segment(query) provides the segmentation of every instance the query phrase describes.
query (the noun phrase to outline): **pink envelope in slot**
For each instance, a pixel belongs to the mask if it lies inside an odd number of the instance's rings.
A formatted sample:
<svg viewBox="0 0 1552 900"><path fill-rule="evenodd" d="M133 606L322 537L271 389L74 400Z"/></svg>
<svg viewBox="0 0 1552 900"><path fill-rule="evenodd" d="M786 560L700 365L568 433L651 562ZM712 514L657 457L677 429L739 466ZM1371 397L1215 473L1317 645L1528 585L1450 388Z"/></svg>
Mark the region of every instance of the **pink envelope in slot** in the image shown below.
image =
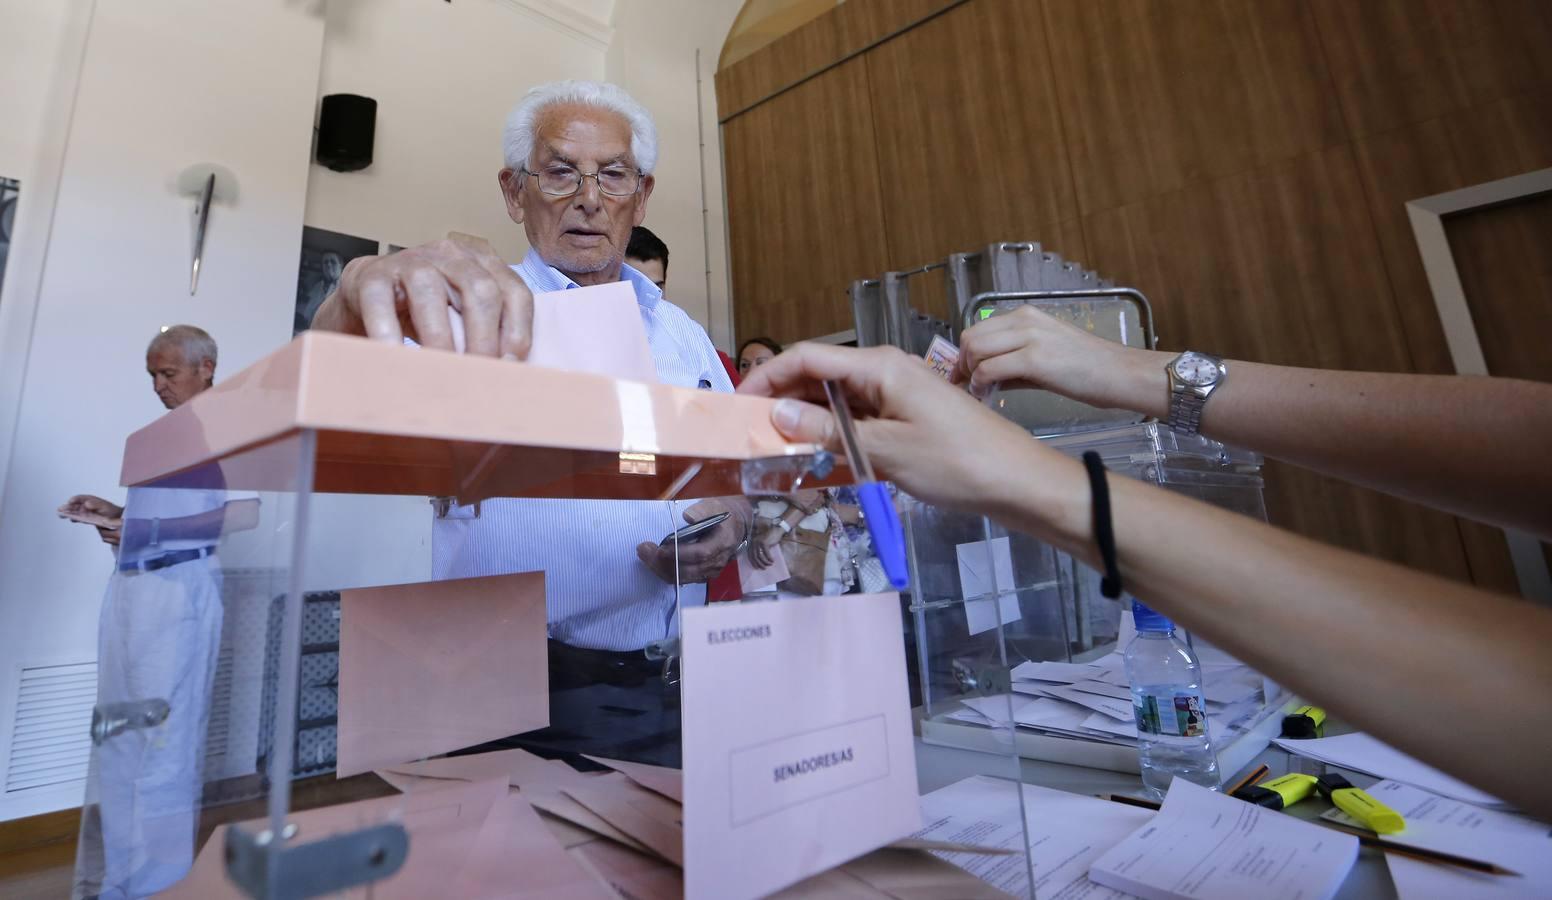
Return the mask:
<svg viewBox="0 0 1552 900"><path fill-rule="evenodd" d="M583 754L585 758L618 771L637 784L681 804L683 803L683 775L682 770L630 761L623 761Z"/></svg>
<svg viewBox="0 0 1552 900"><path fill-rule="evenodd" d="M628 281L537 294L534 298L533 339L527 363L545 367L585 372L650 383L659 382L634 290Z"/></svg>
<svg viewBox="0 0 1552 900"><path fill-rule="evenodd" d="M549 723L544 577L542 571L342 591L339 679L338 778L385 768L543 727Z"/></svg>

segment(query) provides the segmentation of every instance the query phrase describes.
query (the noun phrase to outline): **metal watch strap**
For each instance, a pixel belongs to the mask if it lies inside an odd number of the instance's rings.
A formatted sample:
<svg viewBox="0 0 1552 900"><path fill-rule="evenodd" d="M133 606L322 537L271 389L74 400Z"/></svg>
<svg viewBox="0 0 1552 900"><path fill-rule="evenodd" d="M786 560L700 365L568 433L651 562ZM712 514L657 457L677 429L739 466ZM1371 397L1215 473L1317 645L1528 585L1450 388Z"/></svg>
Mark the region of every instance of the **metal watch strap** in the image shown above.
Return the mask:
<svg viewBox="0 0 1552 900"><path fill-rule="evenodd" d="M1188 387L1172 391L1168 424L1170 429L1182 434L1191 435L1198 434L1201 416L1206 400Z"/></svg>

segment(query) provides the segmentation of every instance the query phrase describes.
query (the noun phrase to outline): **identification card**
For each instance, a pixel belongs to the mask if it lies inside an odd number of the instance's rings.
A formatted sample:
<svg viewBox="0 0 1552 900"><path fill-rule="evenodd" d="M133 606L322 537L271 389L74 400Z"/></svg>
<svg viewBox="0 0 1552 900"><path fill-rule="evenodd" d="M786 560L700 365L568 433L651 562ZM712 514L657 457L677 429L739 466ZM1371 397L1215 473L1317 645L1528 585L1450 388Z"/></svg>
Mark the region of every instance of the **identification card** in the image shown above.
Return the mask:
<svg viewBox="0 0 1552 900"><path fill-rule="evenodd" d="M924 357L935 373L945 380L950 380L959 355L959 350L955 345L940 335L935 335Z"/></svg>

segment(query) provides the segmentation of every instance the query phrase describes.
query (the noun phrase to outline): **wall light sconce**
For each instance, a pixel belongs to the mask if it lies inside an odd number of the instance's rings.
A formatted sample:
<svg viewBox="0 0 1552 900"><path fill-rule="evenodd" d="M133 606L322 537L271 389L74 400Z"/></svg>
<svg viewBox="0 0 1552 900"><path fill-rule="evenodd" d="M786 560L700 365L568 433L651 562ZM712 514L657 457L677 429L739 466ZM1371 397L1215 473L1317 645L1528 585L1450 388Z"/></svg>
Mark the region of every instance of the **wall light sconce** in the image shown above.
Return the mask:
<svg viewBox="0 0 1552 900"><path fill-rule="evenodd" d="M224 167L210 163L201 163L190 166L178 174L175 188L180 196L190 197L195 202L191 220L192 230L192 253L190 287L190 296L197 292L204 247L209 225L211 207L216 203L235 205L238 194L238 183L234 174Z"/></svg>

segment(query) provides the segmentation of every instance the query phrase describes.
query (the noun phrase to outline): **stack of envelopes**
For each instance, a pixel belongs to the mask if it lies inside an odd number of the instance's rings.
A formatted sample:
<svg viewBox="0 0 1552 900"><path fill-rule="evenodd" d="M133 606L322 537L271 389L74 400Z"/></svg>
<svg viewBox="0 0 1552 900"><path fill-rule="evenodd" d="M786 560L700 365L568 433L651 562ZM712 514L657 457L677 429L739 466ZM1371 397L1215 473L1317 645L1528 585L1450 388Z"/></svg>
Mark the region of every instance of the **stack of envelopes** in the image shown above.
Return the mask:
<svg viewBox="0 0 1552 900"><path fill-rule="evenodd" d="M636 763L588 757L611 771L582 774L561 761L545 760L519 749L468 756L444 758L385 769L377 774L411 796L463 779L473 783L504 770L514 797L531 805L557 845L604 886L604 895L654 900L683 897L682 776L678 770ZM1004 898L1003 894L963 870L924 851L977 849L906 840L825 872L774 895L783 898L847 897L905 900ZM508 887L511 896L528 896L517 884Z"/></svg>
<svg viewBox="0 0 1552 900"><path fill-rule="evenodd" d="M683 897L682 774L674 769L596 758L611 771L583 773L560 761L546 760L520 749L442 758L385 768L376 773L403 794L295 813L290 819L299 829L292 842L305 842L387 821L400 821L410 833L410 849L403 867L391 877L369 886L372 900L403 898L632 898L636 900L678 900ZM803 881L774 895L781 898L845 898L852 900L1001 900L1009 896L930 852L1000 852L985 848L929 841L901 841ZM218 827L200 853L189 876L164 896L190 898L242 897L225 876L222 855L227 827ZM368 897L365 886L347 896ZM262 829L258 822L236 827Z"/></svg>

